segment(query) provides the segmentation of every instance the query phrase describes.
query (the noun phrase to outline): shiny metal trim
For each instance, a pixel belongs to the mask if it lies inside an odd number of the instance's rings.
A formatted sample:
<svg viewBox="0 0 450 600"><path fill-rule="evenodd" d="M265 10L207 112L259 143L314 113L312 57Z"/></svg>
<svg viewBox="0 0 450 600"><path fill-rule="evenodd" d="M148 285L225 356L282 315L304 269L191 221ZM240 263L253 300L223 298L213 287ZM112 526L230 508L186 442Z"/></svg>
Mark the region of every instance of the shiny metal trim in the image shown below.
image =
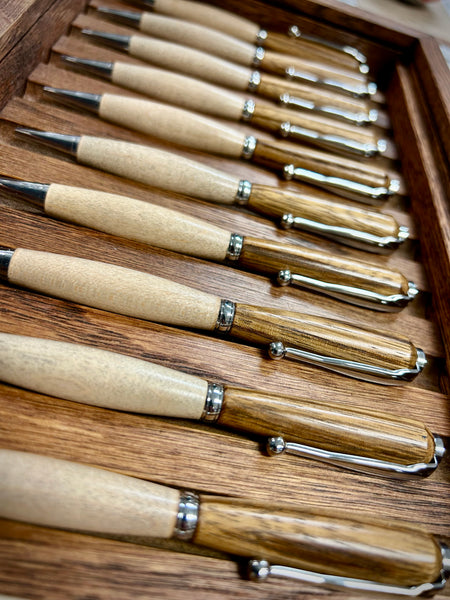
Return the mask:
<svg viewBox="0 0 450 600"><path fill-rule="evenodd" d="M91 38L96 42L98 42L102 45L116 49L122 50L128 52L131 36L128 36L110 33L102 32L86 28L81 30L81 34L87 36Z"/></svg>
<svg viewBox="0 0 450 600"><path fill-rule="evenodd" d="M139 29L139 28L143 13L136 11L121 10L104 7L96 7L96 11L101 14L105 15L113 21L125 24L126 26L133 27Z"/></svg>
<svg viewBox="0 0 450 600"><path fill-rule="evenodd" d="M437 468L444 454L440 449L444 448L442 438L435 435L435 453L432 460L428 463L418 463L406 465L362 456L331 451L302 444L286 442L282 436L270 437L267 441L266 450L271 457L283 454L284 452L305 458L315 459L325 463L355 471L376 475L401 479L407 479L413 477L429 477Z"/></svg>
<svg viewBox="0 0 450 600"><path fill-rule="evenodd" d="M209 422L213 422L217 421L223 406L224 388L222 385L214 383L208 383L208 387L203 412L199 420Z"/></svg>
<svg viewBox="0 0 450 600"><path fill-rule="evenodd" d="M47 146L69 154L73 156L77 156L77 151L81 138L81 136L68 135L31 129L20 127L15 128L16 133L22 136L29 137Z"/></svg>
<svg viewBox="0 0 450 600"><path fill-rule="evenodd" d="M264 29L260 29L256 37L256 39L255 41L256 45L263 45L267 39L268 35L268 34L267 30Z"/></svg>
<svg viewBox="0 0 450 600"><path fill-rule="evenodd" d="M254 153L257 143L257 138L251 135L245 137L241 155L242 158L249 160L251 159Z"/></svg>
<svg viewBox="0 0 450 600"><path fill-rule="evenodd" d="M113 62L100 61L88 59L83 59L67 55L61 55L61 60L66 63L76 68L76 69L86 73L96 75L106 79L111 79L114 66Z"/></svg>
<svg viewBox="0 0 450 600"><path fill-rule="evenodd" d="M178 539L185 541L190 541L193 537L198 523L199 505L199 499L198 495L192 492L184 491L180 493L180 499L173 536Z"/></svg>
<svg viewBox="0 0 450 600"><path fill-rule="evenodd" d="M251 559L248 564L248 574L249 578L255 581L265 581L269 576L293 579L301 582L308 583L340 590L362 591L411 597L428 596L445 587L447 573L442 569L439 577L435 583L427 583L411 586L398 586L391 584L386 584L368 580L364 580L314 572L282 565L271 565L268 561L257 559Z"/></svg>
<svg viewBox="0 0 450 600"><path fill-rule="evenodd" d="M4 248L0 248L0 278L8 282L8 271L10 263L14 253L14 249Z"/></svg>
<svg viewBox="0 0 450 600"><path fill-rule="evenodd" d="M391 191L390 184L385 187L373 187L368 185L338 177L332 176L328 176L300 167L296 167L292 164L284 166L283 173L284 177L288 180L293 179L298 179L331 191L341 196L369 204L380 203L386 200L395 192Z"/></svg>
<svg viewBox="0 0 450 600"><path fill-rule="evenodd" d="M397 236L388 236L382 237L366 232L344 227L329 225L300 217L294 217L291 213L287 213L282 216L280 223L284 229L288 229L292 227L321 235L328 238L337 240L353 247L377 253L389 252L399 247L409 236L409 229L405 226L399 226L399 228Z"/></svg>
<svg viewBox="0 0 450 600"><path fill-rule="evenodd" d="M250 181L246 180L239 180L238 188L235 199L236 204L241 205L246 205L250 197L252 189L252 185Z"/></svg>
<svg viewBox="0 0 450 600"><path fill-rule="evenodd" d="M244 121L250 121L252 118L254 114L255 107L256 105L254 100L252 99L247 99L244 104L241 119Z"/></svg>
<svg viewBox="0 0 450 600"><path fill-rule="evenodd" d="M102 95L84 92L58 88L48 86L44 86L42 91L52 96L56 96L56 99L67 105L85 109L97 114L101 103Z"/></svg>
<svg viewBox="0 0 450 600"><path fill-rule="evenodd" d="M295 285L320 292L355 305L385 312L393 312L398 311L408 305L408 303L416 297L419 291L413 282L409 282L408 294L399 293L390 295L385 295L361 288L351 286L347 285L337 284L293 273L289 269L279 270L277 278L278 283L283 286L290 285Z"/></svg>
<svg viewBox="0 0 450 600"><path fill-rule="evenodd" d="M14 195L14 196L27 201L42 208L44 208L46 196L50 185L46 184L25 181L2 177L0 180L0 192L5 191Z"/></svg>
<svg viewBox="0 0 450 600"><path fill-rule="evenodd" d="M242 250L243 244L244 239L242 235L235 233L231 233L229 244L226 255L226 259L230 261L235 261L239 259Z"/></svg>
<svg viewBox="0 0 450 600"><path fill-rule="evenodd" d="M284 137L291 137L297 139L306 140L315 145L343 152L347 154L357 155L367 158L376 157L383 153L387 147L385 140L377 140L376 144L370 143L364 143L341 136L330 134L325 134L298 126L287 121L280 124L280 134Z"/></svg>
<svg viewBox="0 0 450 600"><path fill-rule="evenodd" d="M366 73L368 72L367 60L366 56L354 47L347 45L342 45L332 41L316 36L310 34L306 34L300 30L298 26L294 25L289 28L288 33L290 37L300 38L320 44L349 55L362 65L366 67L363 72Z"/></svg>
<svg viewBox="0 0 450 600"><path fill-rule="evenodd" d="M231 328L233 324L235 313L236 306L234 302L227 300L222 299L221 302L219 312L216 323L215 330L224 333L228 333Z"/></svg>
<svg viewBox="0 0 450 600"><path fill-rule="evenodd" d="M341 81L330 78L323 78L313 73L299 70L291 66L286 68L285 73L286 77L295 81L301 81L309 84L339 92L357 98L369 98L375 94L377 90L376 84L372 82L365 84L359 84L351 85Z"/></svg>
<svg viewBox="0 0 450 600"><path fill-rule="evenodd" d="M261 46L257 46L255 50L255 52L252 63L252 66L256 68L259 67L264 58L265 54L265 49Z"/></svg>
<svg viewBox="0 0 450 600"><path fill-rule="evenodd" d="M389 369L372 365L349 360L326 356L294 348L286 347L282 341L276 341L269 344L268 350L270 358L277 360L281 359L285 357L302 361L331 370L338 373L362 380L385 385L395 385L410 382L422 371L427 362L424 351L416 347L417 357L415 368Z"/></svg>
<svg viewBox="0 0 450 600"><path fill-rule="evenodd" d="M255 92L258 88L260 84L261 80L261 76L259 72L260 71L253 71L250 76L247 88L247 90L251 92Z"/></svg>

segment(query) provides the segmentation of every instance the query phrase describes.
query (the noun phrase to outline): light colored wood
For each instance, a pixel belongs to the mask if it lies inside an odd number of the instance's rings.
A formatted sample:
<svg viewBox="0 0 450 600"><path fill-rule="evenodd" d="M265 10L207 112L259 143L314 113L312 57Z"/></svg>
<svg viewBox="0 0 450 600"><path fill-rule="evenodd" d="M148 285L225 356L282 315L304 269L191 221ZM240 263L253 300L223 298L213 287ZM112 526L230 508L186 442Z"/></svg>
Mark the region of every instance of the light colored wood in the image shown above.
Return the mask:
<svg viewBox="0 0 450 600"><path fill-rule="evenodd" d="M411 368L416 365L417 357L416 349L406 338L375 330L359 328L347 323L284 310L237 304L233 324L229 334L253 343L264 344L280 341L287 346L321 355L382 367L388 369Z"/></svg>
<svg viewBox="0 0 450 600"><path fill-rule="evenodd" d="M243 91L247 89L251 73L250 69L184 46L144 36L132 35L130 39L129 50L130 55L160 67L179 72L217 84Z"/></svg>
<svg viewBox="0 0 450 600"><path fill-rule="evenodd" d="M148 66L135 65L117 61L113 65L112 78L113 83L141 93L161 101L165 101L189 109L232 120L239 121L242 115L244 101L241 97L229 90L180 74L169 71Z"/></svg>
<svg viewBox="0 0 450 600"><path fill-rule="evenodd" d="M0 379L4 382L52 396L95 406L118 410L155 415L192 419L200 419L204 408L208 384L206 380L150 362L84 345L56 341L39 338L0 333Z"/></svg>
<svg viewBox="0 0 450 600"><path fill-rule="evenodd" d="M49 253L22 249L17 249L14 253L8 269L8 278L10 282L42 293L117 313L153 321L174 325L211 330L215 327L220 305L220 298L156 276L106 263Z"/></svg>
<svg viewBox="0 0 450 600"><path fill-rule="evenodd" d="M20 451L1 449L0 454L0 513L2 517L41 525L109 534L130 534L164 538L171 538L175 526L180 495L178 490L81 464Z"/></svg>
<svg viewBox="0 0 450 600"><path fill-rule="evenodd" d="M229 61L251 67L255 56L256 46L240 40L234 37L211 28L184 20L176 19L153 13L144 12L140 21L139 28L145 34L197 49L223 58Z"/></svg>
<svg viewBox="0 0 450 600"><path fill-rule="evenodd" d="M241 132L220 122L198 114L168 105L145 100L110 94L103 94L100 102L99 115L103 118L128 128L132 129L184 146L206 152L239 158L242 153L244 142L244 136Z"/></svg>
<svg viewBox="0 0 450 600"><path fill-rule="evenodd" d="M421 529L402 524L377 522L363 514L334 513L318 508L301 508L279 507L271 510L266 505L241 499L218 498L201 496L201 511L194 541L199 544L214 548L219 548L234 554L265 559L272 563L296 567L311 571L407 586L437 581L441 566L441 551L433 537Z"/></svg>
<svg viewBox="0 0 450 600"><path fill-rule="evenodd" d="M134 144L122 141L88 136L82 136L77 151L77 158L81 163L152 186L211 201L233 205L238 188L239 177L220 171L202 163L191 160L177 154L138 144Z"/></svg>
<svg viewBox="0 0 450 600"><path fill-rule="evenodd" d="M202 3L194 2L187 0L155 0L152 8L156 12L166 14L189 21L193 21L238 37L247 41L253 43L256 38L259 31L259 26L251 21L229 11L225 10Z"/></svg>
<svg viewBox="0 0 450 600"><path fill-rule="evenodd" d="M51 184L45 198L45 210L49 215L60 219L161 248L215 261L223 261L226 257L231 233L223 229L184 213L132 198L90 189L55 184Z"/></svg>
<svg viewBox="0 0 450 600"><path fill-rule="evenodd" d="M432 435L423 423L407 418L364 409L349 408L339 404L327 403L307 398L293 398L227 386L225 389L223 407L218 420L219 424L238 430L252 432L262 436L283 436L286 442L294 442L341 453L358 455L405 465L431 461L434 454L435 446Z"/></svg>

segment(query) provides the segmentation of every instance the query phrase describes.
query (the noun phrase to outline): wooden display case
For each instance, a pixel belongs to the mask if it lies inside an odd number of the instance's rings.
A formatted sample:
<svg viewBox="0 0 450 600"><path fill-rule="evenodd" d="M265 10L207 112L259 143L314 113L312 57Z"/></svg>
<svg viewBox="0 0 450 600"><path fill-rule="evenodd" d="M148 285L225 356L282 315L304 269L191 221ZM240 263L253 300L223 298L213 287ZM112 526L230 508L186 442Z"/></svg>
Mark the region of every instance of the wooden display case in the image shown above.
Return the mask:
<svg viewBox="0 0 450 600"><path fill-rule="evenodd" d="M213 2L281 32L294 22L306 31L359 47L366 55L385 97L409 199L391 199L384 208L411 227L412 239L390 256L369 255L370 260L402 270L424 290L416 301L400 313L376 313L299 290L275 287L267 278L150 247L52 219L28 204L0 196L0 243L94 259L149 272L238 301L308 312L408 335L429 357L428 369L413 383L403 387L383 387L350 379L300 363L268 361L261 349L193 331L185 331L108 313L0 284L0 331L82 343L131 355L226 383L380 410L423 420L435 434L450 435L448 366L450 359L450 261L449 166L450 76L436 41L332 0L285 0L281 2L217 0ZM213 494L250 497L270 503L311 504L330 509L367 512L380 519L416 522L448 543L450 536L450 473L447 459L430 479L411 481L374 478L288 455L272 459L265 455L260 439L186 422L115 412L64 401L0 384L0 447L29 451L86 463L178 487ZM78 33L77 24L99 22L83 0L28 0L4 3L0 25L0 100L3 106L0 124L1 174L36 181L80 185L120 193L175 208L244 234L325 247L342 255L364 257L364 253L295 232L281 230L267 220L240 209L220 207L163 192L76 164L71 158L19 139L13 132L16 124L70 134L92 133L169 148L167 144L98 120L93 116L55 104L41 93L43 84L95 92L120 89L106 82L68 71L58 57L65 52L103 60L123 55L85 43ZM187 545L143 539L109 539L0 520L0 593L29 599L244 598L366 598L366 594L339 593L284 579L257 584L244 579L242 562L228 556L213 555ZM177 149L181 153L255 181L295 188L266 170L248 164ZM449 587L436 597L450 596ZM111 31L125 29L108 24Z"/></svg>

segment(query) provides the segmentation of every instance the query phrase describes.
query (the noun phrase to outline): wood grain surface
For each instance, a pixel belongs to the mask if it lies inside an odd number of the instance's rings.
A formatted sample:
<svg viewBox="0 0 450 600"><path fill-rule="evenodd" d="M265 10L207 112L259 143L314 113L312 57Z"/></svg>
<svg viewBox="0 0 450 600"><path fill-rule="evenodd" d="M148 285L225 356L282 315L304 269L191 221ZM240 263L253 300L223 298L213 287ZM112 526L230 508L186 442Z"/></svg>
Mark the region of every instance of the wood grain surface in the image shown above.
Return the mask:
<svg viewBox="0 0 450 600"><path fill-rule="evenodd" d="M399 314L377 313L303 291L277 287L267 278L54 219L23 201L1 195L0 244L103 261L164 277L234 301L317 315L388 331L394 336L406 336L426 351L429 361L426 371L407 387L383 388L289 361L269 361L259 348L188 330L146 322L46 296L8 284L0 284L0 328L3 332L85 344L91 347L118 352L237 387L330 403L363 411L380 411L424 422L432 432L449 437L448 384L445 361L449 332L444 277L448 256L444 214L445 157L433 123L420 90L432 100L440 118L446 114L445 92L440 88L439 67L426 72L433 42L421 42L417 52L418 66L398 67L391 81L395 58L412 59L416 36L404 27L396 32L375 17L372 22L335 0L285 1L292 11L258 1L216 0L210 4L230 7L249 19L282 32L294 20L312 33L333 35L336 40L355 44L358 40L386 89L395 138L403 158L402 171L412 199L391 198L382 209L412 229L411 240L389 256L368 255L372 263L400 271L423 290L419 297ZM336 512L344 508L356 515L369 513L376 519L412 523L448 542L450 538L449 500L450 472L447 458L429 480L403 481L369 477L290 455L267 457L259 434L231 433L229 429L100 408L39 394L3 382L0 386L0 446L93 465L181 489L193 489L201 493L304 508L317 507ZM235 556L201 552L174 542L164 544L139 536L110 539L2 520L0 524L0 593L37 600L134 598L219 598L313 600L323 597L366 600L366 594L337 593L286 580L271 580L259 585L245 580L244 563ZM42 95L42 83L97 93L124 93L124 88L75 72L60 61L61 52L102 60L118 60L139 66L145 63L80 39L79 28L67 29L73 14L63 3L36 2L35 10L46 15L27 36L28 24L15 37L18 56L28 56L37 39L49 48L54 29L48 26L54 8L63 12L67 34L59 39L48 65L39 65L22 97L11 98L0 115L0 174L34 181L80 186L128 196L179 210L243 235L290 242L306 248L325 248L340 257L367 259L367 254L305 233L279 230L272 221L240 207L213 206L180 193L172 194L75 163L72 158L15 136L16 124L65 133L108 137L170 150L172 145L59 105ZM176 148L177 152L236 177L293 191L297 183L279 181L275 174L255 165ZM12 66L6 53L0 73L9 83L14 69L26 77L33 66L22 58ZM134 30L113 25L86 14L81 21L119 32ZM396 172L400 165L381 160L383 168ZM255 131L247 124L235 124L245 134ZM30 2L20 23L30 23ZM449 596L448 588L435 596L440 600ZM142 98L137 92L126 90L127 96ZM115 0L103 4L127 6Z"/></svg>

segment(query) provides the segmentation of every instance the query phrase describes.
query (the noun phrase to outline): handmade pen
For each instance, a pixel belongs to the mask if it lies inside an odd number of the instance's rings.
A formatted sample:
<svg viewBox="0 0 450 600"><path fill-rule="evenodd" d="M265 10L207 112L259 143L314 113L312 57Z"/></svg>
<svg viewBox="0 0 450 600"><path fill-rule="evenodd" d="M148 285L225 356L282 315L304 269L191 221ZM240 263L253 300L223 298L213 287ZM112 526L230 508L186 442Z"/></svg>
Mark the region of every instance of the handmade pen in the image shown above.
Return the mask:
<svg viewBox="0 0 450 600"><path fill-rule="evenodd" d="M67 400L111 409L151 415L189 419L267 437L266 446L269 456L277 456L285 452L356 471L397 478L426 477L433 473L446 451L441 437L431 434L424 424L411 419L302 398L296 398L217 383L136 358L83 345L4 333L0 333L0 380L10 384Z"/></svg>
<svg viewBox="0 0 450 600"><path fill-rule="evenodd" d="M299 581L340 588L409 596L433 593L443 588L450 568L449 549L420 527L398 522L384 522L359 512L332 511L308 506L295 507L278 503L274 506L250 499L214 496L179 490L144 480L95 467L16 450L2 449L0 453L0 516L43 526L74 530L100 535L119 535L166 539L175 538L241 557L255 557L249 564L250 577L257 580L273 576L292 577Z"/></svg>
<svg viewBox="0 0 450 600"><path fill-rule="evenodd" d="M110 139L88 136L74 136L17 127L16 132L74 156L78 162L161 189L172 191L215 203L229 205L238 204L270 217L283 220L283 226L288 227L292 226L330 236L343 241L347 244L379 251L395 248L408 236L408 230L401 226L389 215L323 198L310 192L305 194L281 190L276 187L256 184L196 161L191 160L174 153L147 146ZM240 135L229 142L239 148L243 141Z"/></svg>
<svg viewBox="0 0 450 600"><path fill-rule="evenodd" d="M50 216L165 249L209 260L224 262L237 267L277 277L278 282L283 285L292 284L337 298L355 304L383 311L398 311L409 303L418 293L417 287L399 272L361 261L340 257L325 251L246 236L231 232L180 212L131 198L84 188L55 184L43 184L12 179L0 178L0 191L6 191L41 207Z"/></svg>
<svg viewBox="0 0 450 600"><path fill-rule="evenodd" d="M177 327L185 327L229 335L250 344L269 346L269 356L274 359L286 357L308 362L346 375L382 384L391 385L410 381L418 375L426 364L425 354L404 337L357 327L344 322L303 313L237 303L160 277L111 264L51 253L19 248L14 250L6 248L0 252L0 272L2 278L12 284L30 289L41 293L116 313Z"/></svg>
<svg viewBox="0 0 450 600"><path fill-rule="evenodd" d="M208 27L183 20L145 12L119 10L106 7L97 7L97 11L103 16L135 28L145 34L209 53L235 63L265 71L313 86L321 87L356 97L369 97L376 92L376 84L367 83L364 75L312 60L267 50L262 47L247 43L229 35Z"/></svg>
<svg viewBox="0 0 450 600"><path fill-rule="evenodd" d="M82 71L109 79L115 84L141 93L157 100L199 112L234 121L247 121L256 126L271 131L275 125L284 123L278 112L281 109L256 102L251 98L244 101L240 96L230 91L193 78L152 67L132 65L118 61L111 63L68 56L61 56L65 63ZM400 191L400 181L376 165L346 158L298 144L290 144L288 148L260 140L258 146L253 154L253 158L266 166L280 170L285 177L292 178L326 189L341 196L366 203L380 202Z"/></svg>

